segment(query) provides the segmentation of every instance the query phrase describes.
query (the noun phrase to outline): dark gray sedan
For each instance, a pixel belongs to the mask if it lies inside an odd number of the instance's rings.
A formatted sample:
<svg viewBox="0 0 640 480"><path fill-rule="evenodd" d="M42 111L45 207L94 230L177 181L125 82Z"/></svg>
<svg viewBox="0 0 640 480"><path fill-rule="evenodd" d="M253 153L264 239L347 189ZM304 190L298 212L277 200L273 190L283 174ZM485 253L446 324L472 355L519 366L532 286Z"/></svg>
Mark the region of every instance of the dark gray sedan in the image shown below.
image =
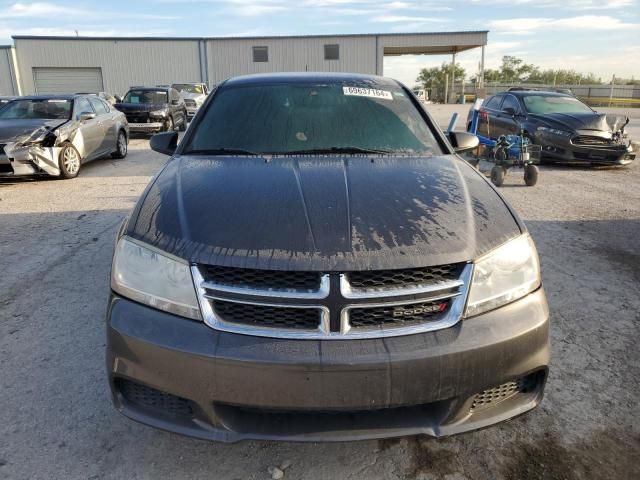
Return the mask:
<svg viewBox="0 0 640 480"><path fill-rule="evenodd" d="M129 132L126 116L98 97L91 95L22 96L0 108L0 175L28 175L41 174L64 178L75 178L85 162L108 155L114 158L123 158L127 155Z"/></svg>
<svg viewBox="0 0 640 480"><path fill-rule="evenodd" d="M456 154L478 146L478 137L462 132L443 134L408 88L391 79L353 74L272 74L236 78L224 82L206 101L179 146L177 131L153 136L151 147L172 157L147 188L119 233L113 263L107 325L107 369L115 407L132 419L175 432L222 441L253 439L329 441L421 434L443 436L485 427L533 409L542 399L549 364L549 315L534 241L513 210L477 170Z"/></svg>

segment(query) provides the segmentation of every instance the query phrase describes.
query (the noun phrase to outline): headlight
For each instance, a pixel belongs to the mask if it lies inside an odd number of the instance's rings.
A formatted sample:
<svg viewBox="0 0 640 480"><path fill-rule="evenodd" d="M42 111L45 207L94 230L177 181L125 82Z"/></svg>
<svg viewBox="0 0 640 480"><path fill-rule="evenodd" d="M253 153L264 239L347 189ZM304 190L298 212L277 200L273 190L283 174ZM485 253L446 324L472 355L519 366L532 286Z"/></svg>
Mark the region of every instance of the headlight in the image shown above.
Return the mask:
<svg viewBox="0 0 640 480"><path fill-rule="evenodd" d="M465 316L470 317L499 307L514 301L537 289L541 285L538 255L532 240L527 233L504 244L475 262Z"/></svg>
<svg viewBox="0 0 640 480"><path fill-rule="evenodd" d="M158 110L156 111L152 111L150 112L150 116L158 116L162 117L166 116L167 112L166 110Z"/></svg>
<svg viewBox="0 0 640 480"><path fill-rule="evenodd" d="M574 133L572 132L557 129L545 127L539 127L538 126L537 131L550 134L557 135L557 136L570 137L574 135Z"/></svg>
<svg viewBox="0 0 640 480"><path fill-rule="evenodd" d="M122 237L116 247L112 264L111 287L116 293L133 300L167 312L197 320L201 320L201 315L188 262L159 251L127 237Z"/></svg>

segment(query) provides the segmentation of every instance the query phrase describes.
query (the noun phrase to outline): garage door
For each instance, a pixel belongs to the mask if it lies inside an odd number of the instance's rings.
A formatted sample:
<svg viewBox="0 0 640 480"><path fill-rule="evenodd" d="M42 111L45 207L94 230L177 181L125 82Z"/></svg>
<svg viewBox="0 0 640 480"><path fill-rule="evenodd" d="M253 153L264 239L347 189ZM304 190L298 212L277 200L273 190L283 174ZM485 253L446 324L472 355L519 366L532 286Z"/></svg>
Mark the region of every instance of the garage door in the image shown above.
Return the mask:
<svg viewBox="0 0 640 480"><path fill-rule="evenodd" d="M51 68L33 67L35 89L36 93L41 94L66 93L86 93L103 91L103 85L101 68Z"/></svg>

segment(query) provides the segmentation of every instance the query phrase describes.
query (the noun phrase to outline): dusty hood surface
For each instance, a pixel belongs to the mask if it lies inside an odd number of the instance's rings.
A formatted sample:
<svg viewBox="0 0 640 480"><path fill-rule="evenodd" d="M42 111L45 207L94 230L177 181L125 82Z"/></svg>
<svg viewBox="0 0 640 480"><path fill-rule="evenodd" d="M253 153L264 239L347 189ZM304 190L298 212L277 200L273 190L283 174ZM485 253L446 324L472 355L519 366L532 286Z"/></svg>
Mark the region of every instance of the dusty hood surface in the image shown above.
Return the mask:
<svg viewBox="0 0 640 480"><path fill-rule="evenodd" d="M58 119L54 120L38 119L0 119L0 143L7 143L23 136L32 134L36 130L42 127L46 127L53 130L68 122L68 120L62 120Z"/></svg>
<svg viewBox="0 0 640 480"><path fill-rule="evenodd" d="M193 262L253 268L334 271L415 267L470 260L521 233L521 227L502 199L470 165L453 156L427 158L379 157L372 160L368 157L277 157L266 161L261 157L184 157L173 158L141 198L127 226L126 234Z"/></svg>
<svg viewBox="0 0 640 480"><path fill-rule="evenodd" d="M627 122L627 117L620 115L610 115L593 112L593 113L586 112L584 113L553 113L541 115L537 114L531 114L531 116L538 119L554 128L561 128L567 131L567 127L572 130L594 130L607 132L611 131L614 132L619 130L625 126Z"/></svg>

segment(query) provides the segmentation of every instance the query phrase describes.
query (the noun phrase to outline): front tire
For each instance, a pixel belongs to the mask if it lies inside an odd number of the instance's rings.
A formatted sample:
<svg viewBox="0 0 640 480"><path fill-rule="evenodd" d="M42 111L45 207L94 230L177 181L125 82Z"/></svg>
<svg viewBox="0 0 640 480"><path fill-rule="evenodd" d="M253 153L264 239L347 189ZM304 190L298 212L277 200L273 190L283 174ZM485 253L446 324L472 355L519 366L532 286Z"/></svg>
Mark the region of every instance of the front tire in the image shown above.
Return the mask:
<svg viewBox="0 0 640 480"><path fill-rule="evenodd" d="M537 182L538 178L539 170L535 165L526 165L524 168L524 181L527 186L534 186Z"/></svg>
<svg viewBox="0 0 640 480"><path fill-rule="evenodd" d="M116 150L111 154L112 158L117 159L121 159L125 158L128 152L127 137L124 131L120 130L117 137L116 144Z"/></svg>
<svg viewBox="0 0 640 480"><path fill-rule="evenodd" d="M165 123L165 130L166 132L170 132L175 130L175 126L174 124L173 117L168 117Z"/></svg>
<svg viewBox="0 0 640 480"><path fill-rule="evenodd" d="M182 132L186 131L187 127L187 115L186 110L183 115L182 121L180 124L178 128L178 131Z"/></svg>
<svg viewBox="0 0 640 480"><path fill-rule="evenodd" d="M493 184L497 187L499 187L503 185L505 177L506 171L506 169L498 165L497 165L492 168L491 173L491 180Z"/></svg>
<svg viewBox="0 0 640 480"><path fill-rule="evenodd" d="M63 147L60 153L59 160L60 178L67 179L71 179L77 177L81 167L81 157L75 146L68 144Z"/></svg>

